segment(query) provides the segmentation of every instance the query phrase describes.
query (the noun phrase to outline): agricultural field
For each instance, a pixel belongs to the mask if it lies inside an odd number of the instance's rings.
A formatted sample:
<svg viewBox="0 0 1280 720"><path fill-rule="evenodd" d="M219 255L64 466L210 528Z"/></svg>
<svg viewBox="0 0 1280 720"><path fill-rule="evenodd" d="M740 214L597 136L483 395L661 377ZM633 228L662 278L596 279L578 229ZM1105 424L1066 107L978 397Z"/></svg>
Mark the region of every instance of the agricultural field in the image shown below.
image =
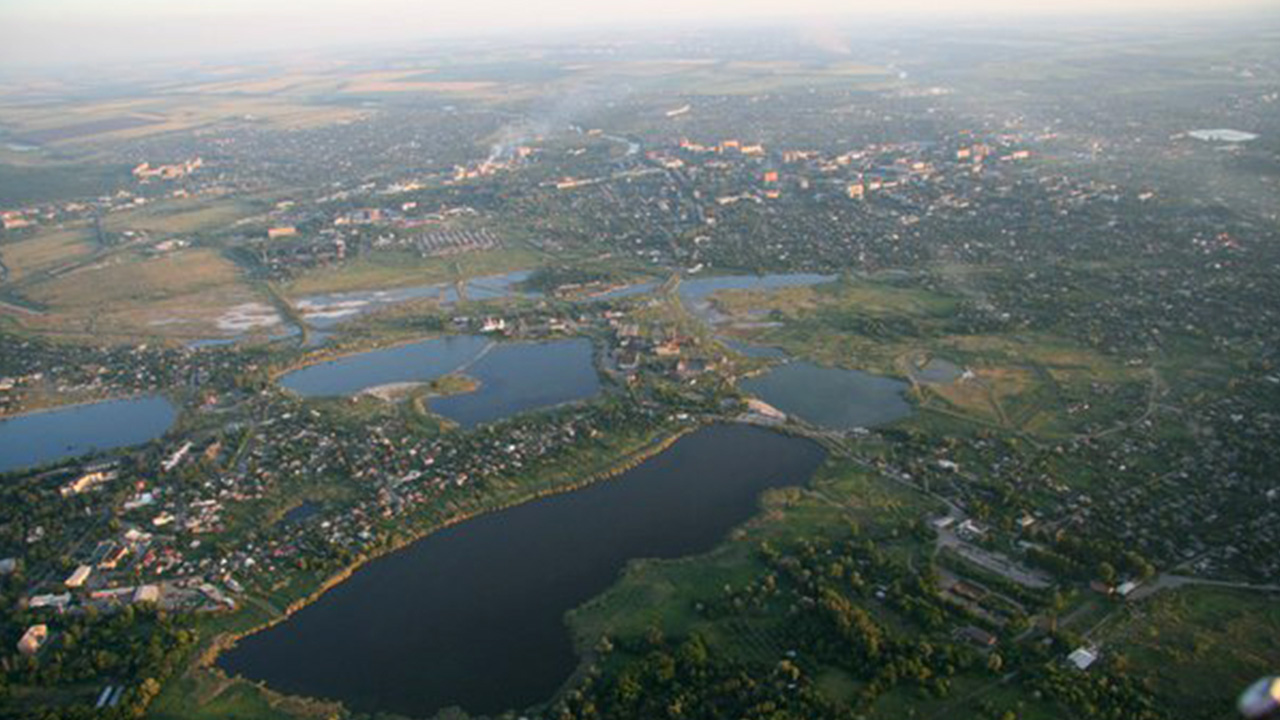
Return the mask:
<svg viewBox="0 0 1280 720"><path fill-rule="evenodd" d="M193 93L174 93L57 105L56 110L40 106L15 103L0 105L0 124L4 125L11 140L66 154L91 157L107 144L208 127L237 125L297 129L356 120L366 115L361 110L347 107L310 104L303 100L253 95Z"/></svg>

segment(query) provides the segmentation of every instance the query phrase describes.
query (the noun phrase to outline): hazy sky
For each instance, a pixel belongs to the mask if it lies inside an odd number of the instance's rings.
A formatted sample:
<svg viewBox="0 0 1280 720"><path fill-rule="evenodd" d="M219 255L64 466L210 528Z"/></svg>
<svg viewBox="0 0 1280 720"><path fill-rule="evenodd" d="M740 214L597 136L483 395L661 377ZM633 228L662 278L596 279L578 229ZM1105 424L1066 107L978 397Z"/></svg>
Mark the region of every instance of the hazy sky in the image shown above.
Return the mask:
<svg viewBox="0 0 1280 720"><path fill-rule="evenodd" d="M205 55L218 52L304 48L335 44L402 43L409 40L493 32L534 32L590 26L644 23L743 22L783 16L801 22L820 17L879 18L890 15L938 18L944 16L1143 13L1162 18L1195 10L1278 6L1280 0L0 0L0 66L17 67L50 63L66 64Z"/></svg>

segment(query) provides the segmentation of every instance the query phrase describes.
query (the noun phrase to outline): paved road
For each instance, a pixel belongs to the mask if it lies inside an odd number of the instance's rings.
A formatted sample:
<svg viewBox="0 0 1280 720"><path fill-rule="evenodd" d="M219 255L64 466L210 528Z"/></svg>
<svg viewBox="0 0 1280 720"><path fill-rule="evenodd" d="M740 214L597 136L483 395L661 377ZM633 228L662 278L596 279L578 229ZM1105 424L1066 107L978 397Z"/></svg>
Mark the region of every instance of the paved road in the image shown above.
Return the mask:
<svg viewBox="0 0 1280 720"><path fill-rule="evenodd" d="M1132 601L1142 600L1163 590L1193 585L1264 592L1280 593L1280 585L1274 584L1256 584L1208 579L1174 574L1164 573L1153 580L1139 587L1127 598Z"/></svg>

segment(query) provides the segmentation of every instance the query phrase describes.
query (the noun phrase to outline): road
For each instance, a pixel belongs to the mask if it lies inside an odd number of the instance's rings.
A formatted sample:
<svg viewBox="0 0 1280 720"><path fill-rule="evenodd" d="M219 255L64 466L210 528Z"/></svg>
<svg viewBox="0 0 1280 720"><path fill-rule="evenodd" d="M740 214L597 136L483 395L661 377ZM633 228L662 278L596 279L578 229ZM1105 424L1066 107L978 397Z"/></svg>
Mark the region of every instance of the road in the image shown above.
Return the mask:
<svg viewBox="0 0 1280 720"><path fill-rule="evenodd" d="M1242 582L1224 581L1167 573L1163 573L1155 579L1138 587L1127 597L1131 601L1142 600L1163 590L1192 585L1275 593L1280 593L1280 584L1254 584Z"/></svg>

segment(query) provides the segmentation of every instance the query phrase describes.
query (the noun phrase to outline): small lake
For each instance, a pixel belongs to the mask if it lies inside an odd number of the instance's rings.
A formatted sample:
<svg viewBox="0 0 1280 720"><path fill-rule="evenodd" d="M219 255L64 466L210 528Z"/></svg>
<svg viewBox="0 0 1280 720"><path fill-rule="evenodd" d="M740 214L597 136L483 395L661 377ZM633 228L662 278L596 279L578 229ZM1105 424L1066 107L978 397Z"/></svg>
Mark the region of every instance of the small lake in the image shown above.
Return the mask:
<svg viewBox="0 0 1280 720"><path fill-rule="evenodd" d="M385 290L361 291L325 294L303 297L295 305L309 326L325 329L330 328L343 321L364 313L398 303L424 299L435 299L446 305L456 304L459 300L478 301L519 297L538 297L539 293L522 291L517 287L531 275L530 271L518 271L505 274L474 278L463 283L461 297L456 283L441 283Z"/></svg>
<svg viewBox="0 0 1280 720"><path fill-rule="evenodd" d="M546 342L496 343L482 336L448 336L340 358L287 373L280 384L305 396L341 396L392 383L429 381L459 371L478 380L481 386L474 392L428 400L431 410L467 428L524 412L594 397L601 389L589 340L578 338Z"/></svg>
<svg viewBox="0 0 1280 720"><path fill-rule="evenodd" d="M157 438L172 426L177 416L177 411L167 399L159 396L145 396L75 406L32 413L0 421L0 472L42 465L58 460L82 455L92 452L141 444Z"/></svg>
<svg viewBox="0 0 1280 720"><path fill-rule="evenodd" d="M910 416L914 410L902 395L909 387L906 382L860 371L823 367L803 360L783 364L762 375L742 380L739 385L743 391L756 396L780 410L822 427L834 429L848 429L880 425Z"/></svg>
<svg viewBox="0 0 1280 720"><path fill-rule="evenodd" d="M307 500L290 509L283 515L279 521L280 524L287 526L300 524L320 514L324 506L311 500Z"/></svg>
<svg viewBox="0 0 1280 720"><path fill-rule="evenodd" d="M917 366L913 364L909 369L912 378L918 382L936 384L945 384L953 382L963 375L963 369L951 361L940 358L930 358L925 364Z"/></svg>
<svg viewBox="0 0 1280 720"><path fill-rule="evenodd" d="M218 660L221 668L288 693L339 700L359 712L387 711L421 718L456 704L471 713L494 713L547 701L569 677L578 662L564 619L565 613L609 588L629 559L670 558L706 552L757 511L759 494L767 488L804 483L825 458L817 443L739 424L706 427L680 440L672 448L612 480L479 517L430 535L405 549L375 561L284 622L245 639Z"/></svg>

